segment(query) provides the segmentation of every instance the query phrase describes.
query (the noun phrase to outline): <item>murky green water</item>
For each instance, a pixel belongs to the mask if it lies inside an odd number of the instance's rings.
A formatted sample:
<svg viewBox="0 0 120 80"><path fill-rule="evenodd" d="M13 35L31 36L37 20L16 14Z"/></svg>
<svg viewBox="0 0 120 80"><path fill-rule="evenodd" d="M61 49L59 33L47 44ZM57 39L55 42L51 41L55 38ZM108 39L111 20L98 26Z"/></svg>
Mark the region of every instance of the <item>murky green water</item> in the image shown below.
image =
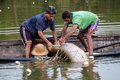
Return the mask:
<svg viewBox="0 0 120 80"><path fill-rule="evenodd" d="M63 25L63 21L61 18L61 13L65 10L75 11L82 10L86 10L91 11L97 14L100 18L101 19L99 27L97 33L96 31L96 35L103 34L120 34L120 4L119 6L120 1L118 0L0 0L0 40L20 39L19 32L18 33L19 27L19 25L26 19L36 14L43 12L47 6L48 5L54 5L57 9L57 13L55 17L55 22L58 31L62 26L60 25ZM119 67L120 69L120 58L119 56L117 57L105 57L95 58L96 63L88 67L84 68L82 67L80 63L70 63L72 64L66 63L49 63L48 61L42 62L24 62L19 66L15 66L17 65L13 62L9 63L4 63L0 62L0 80L119 80L120 78L119 73L120 75ZM28 77L25 72L26 68L30 68L32 70L32 74Z"/></svg>
<svg viewBox="0 0 120 80"><path fill-rule="evenodd" d="M20 39L19 32L18 32L20 24L26 19L29 18L34 15L44 12L44 11L48 5L54 5L56 7L57 11L57 13L55 17L55 23L57 26L56 27L58 31L62 26L61 25L63 25L63 20L61 19L61 15L64 10L76 11L83 10L91 11L97 14L101 20L100 21L99 30L95 33L98 34L120 34L119 32L120 26L120 17L119 12L120 14L120 9L119 0L91 0L93 1L89 0L0 0L0 40ZM61 26L57 27L59 25Z"/></svg>
<svg viewBox="0 0 120 80"><path fill-rule="evenodd" d="M56 63L45 61L29 62L21 62L21 64L20 65L16 65L14 62L8 63L1 63L0 66L0 80L32 80L119 80L120 78L119 74L120 74L119 68L120 64L120 57L100 57L95 59L95 64L92 64L88 67L81 67L83 66L79 63ZM32 74L28 75L26 69L30 69Z"/></svg>

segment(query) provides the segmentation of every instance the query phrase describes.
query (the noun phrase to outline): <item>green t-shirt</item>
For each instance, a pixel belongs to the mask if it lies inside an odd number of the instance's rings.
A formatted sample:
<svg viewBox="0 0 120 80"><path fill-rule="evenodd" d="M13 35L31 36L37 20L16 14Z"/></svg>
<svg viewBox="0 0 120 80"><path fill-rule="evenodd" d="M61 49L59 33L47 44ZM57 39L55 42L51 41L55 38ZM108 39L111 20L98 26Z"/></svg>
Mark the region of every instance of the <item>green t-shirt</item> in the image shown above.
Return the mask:
<svg viewBox="0 0 120 80"><path fill-rule="evenodd" d="M94 24L95 24L97 20L99 20L98 16L93 13L92 13L88 11L78 11L76 12L72 12L73 14L72 19L72 23L73 25L76 24L78 25L78 29L81 30L82 30L86 29L89 25Z"/></svg>

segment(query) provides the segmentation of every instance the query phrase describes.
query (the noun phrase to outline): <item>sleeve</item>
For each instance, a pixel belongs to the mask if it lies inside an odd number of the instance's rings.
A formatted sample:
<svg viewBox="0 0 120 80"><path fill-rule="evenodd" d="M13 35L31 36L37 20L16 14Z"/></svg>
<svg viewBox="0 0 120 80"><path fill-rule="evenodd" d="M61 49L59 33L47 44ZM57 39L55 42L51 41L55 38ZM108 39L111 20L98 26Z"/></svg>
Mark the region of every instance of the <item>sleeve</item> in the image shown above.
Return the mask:
<svg viewBox="0 0 120 80"><path fill-rule="evenodd" d="M72 20L72 24L75 25L76 25L80 26L82 22L82 20L80 16L75 16Z"/></svg>
<svg viewBox="0 0 120 80"><path fill-rule="evenodd" d="M55 24L53 19L50 24L50 28L53 32L55 29Z"/></svg>

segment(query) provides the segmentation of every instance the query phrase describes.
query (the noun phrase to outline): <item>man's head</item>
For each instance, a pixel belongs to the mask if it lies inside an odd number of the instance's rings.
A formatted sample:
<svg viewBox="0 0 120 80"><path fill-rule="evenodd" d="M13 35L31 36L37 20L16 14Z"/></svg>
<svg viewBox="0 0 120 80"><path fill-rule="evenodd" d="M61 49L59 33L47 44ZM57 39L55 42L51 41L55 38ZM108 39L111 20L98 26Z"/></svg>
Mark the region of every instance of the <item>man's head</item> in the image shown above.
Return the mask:
<svg viewBox="0 0 120 80"><path fill-rule="evenodd" d="M52 14L56 14L57 11L56 10L54 6L48 6L46 10L47 13Z"/></svg>
<svg viewBox="0 0 120 80"><path fill-rule="evenodd" d="M72 13L68 11L64 11L62 14L62 19L67 22L71 22L72 20Z"/></svg>
<svg viewBox="0 0 120 80"><path fill-rule="evenodd" d="M46 10L46 14L48 15L46 15L48 20L51 20L53 18L57 11L56 10L54 6L48 6Z"/></svg>

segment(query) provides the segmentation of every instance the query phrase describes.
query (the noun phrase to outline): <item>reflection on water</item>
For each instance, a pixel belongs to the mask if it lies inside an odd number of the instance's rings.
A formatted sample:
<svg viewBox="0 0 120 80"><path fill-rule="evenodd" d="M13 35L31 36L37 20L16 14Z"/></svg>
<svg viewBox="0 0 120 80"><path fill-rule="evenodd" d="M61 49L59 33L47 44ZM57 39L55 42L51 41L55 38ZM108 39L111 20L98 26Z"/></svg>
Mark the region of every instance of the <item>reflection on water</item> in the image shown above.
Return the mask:
<svg viewBox="0 0 120 80"><path fill-rule="evenodd" d="M23 74L22 76L23 72L23 65L17 66L15 65L17 64L11 63L1 63L0 66L0 80L22 80ZM19 76L19 77L18 78L18 76Z"/></svg>
<svg viewBox="0 0 120 80"><path fill-rule="evenodd" d="M57 13L55 17L55 24L58 25L63 25L63 20L61 19L61 15L64 10L76 11L80 10L84 10L91 11L97 14L100 18L100 26L98 26L103 28L99 28L99 31L95 34L119 34L118 28L119 30L120 28L120 17L119 12L120 14L120 9L119 0L105 0L107 1L101 0L67 0L0 0L0 38L1 40L14 39L20 39L19 32L18 33L19 26L21 23L22 22L26 19L39 13L45 12L44 11L48 5L54 5L57 9ZM113 27L114 27L114 31L113 29L108 29L108 27ZM59 28L63 26L61 26L57 29L59 32ZM107 27L107 28L102 29L104 28L102 27ZM116 27L117 25L117 29ZM48 35L48 32L47 33Z"/></svg>
<svg viewBox="0 0 120 80"><path fill-rule="evenodd" d="M44 61L26 62L21 62L21 66L20 64L19 67L13 62L9 63L1 63L0 66L0 80L10 80L8 79L15 80L116 80L120 79L120 75L119 77L120 72L117 70L119 70L120 62L120 58L119 56L117 57L96 57L95 62L96 60L95 64L91 64L90 66L86 67L81 67L83 66L79 63L56 63L48 61ZM31 75L27 75L26 70L26 69L30 69L32 71ZM113 75L114 73L114 77Z"/></svg>
<svg viewBox="0 0 120 80"><path fill-rule="evenodd" d="M107 57L105 57L99 58L97 63L95 64L94 71L99 73L100 79L101 80L119 80L120 78L119 73L120 75L120 71L117 70L119 70L120 62L120 56L116 57L118 56L114 57L105 58Z"/></svg>

